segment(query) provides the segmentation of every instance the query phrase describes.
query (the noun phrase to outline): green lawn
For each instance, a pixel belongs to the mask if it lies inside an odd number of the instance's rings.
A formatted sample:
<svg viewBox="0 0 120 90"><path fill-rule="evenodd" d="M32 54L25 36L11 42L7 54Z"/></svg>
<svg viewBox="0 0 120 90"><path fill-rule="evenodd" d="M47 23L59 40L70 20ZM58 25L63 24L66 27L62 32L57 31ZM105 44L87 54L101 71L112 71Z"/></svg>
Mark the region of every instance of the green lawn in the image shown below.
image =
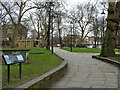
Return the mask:
<svg viewBox="0 0 120 90"><path fill-rule="evenodd" d="M100 49L92 48L93 49L83 48L73 47L72 49L72 53L73 52L86 53L100 53L102 51ZM70 47L63 47L65 48L60 48L67 51L70 51ZM120 50L120 49L115 49L115 52L119 52Z"/></svg>
<svg viewBox="0 0 120 90"><path fill-rule="evenodd" d="M41 52L45 54L30 54L29 57L29 64L22 64L22 78L20 81L19 76L19 66L17 65L11 65L11 69L10 72L11 70L10 75L11 73L10 80L10 84L7 83L7 67L6 65L2 65L2 79L3 83L2 84L3 88L12 88L22 85L22 84L31 80L47 72L61 64L62 60L57 56L55 54L51 54L51 51L49 51L44 48L14 48L17 49L29 49L31 50L30 53L41 53ZM6 49L11 49L9 48L3 48Z"/></svg>

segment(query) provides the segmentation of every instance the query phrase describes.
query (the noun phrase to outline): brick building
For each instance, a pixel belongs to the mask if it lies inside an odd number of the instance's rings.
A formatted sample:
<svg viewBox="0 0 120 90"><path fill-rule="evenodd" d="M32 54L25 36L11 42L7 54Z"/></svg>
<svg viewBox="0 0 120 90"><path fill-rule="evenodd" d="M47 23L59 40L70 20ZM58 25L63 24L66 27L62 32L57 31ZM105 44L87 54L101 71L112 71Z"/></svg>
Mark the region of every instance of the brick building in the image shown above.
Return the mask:
<svg viewBox="0 0 120 90"><path fill-rule="evenodd" d="M42 45L42 41L40 40L18 40L18 47L40 47Z"/></svg>

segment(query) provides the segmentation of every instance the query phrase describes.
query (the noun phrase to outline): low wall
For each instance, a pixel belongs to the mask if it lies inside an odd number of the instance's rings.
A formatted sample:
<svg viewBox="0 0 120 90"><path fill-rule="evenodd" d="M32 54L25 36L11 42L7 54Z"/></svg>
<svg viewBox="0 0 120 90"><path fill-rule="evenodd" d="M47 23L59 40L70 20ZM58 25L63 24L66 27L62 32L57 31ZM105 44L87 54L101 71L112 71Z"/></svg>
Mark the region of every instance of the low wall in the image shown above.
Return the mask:
<svg viewBox="0 0 120 90"><path fill-rule="evenodd" d="M16 88L16 90L19 88L26 89L41 88L49 88L52 83L56 81L63 76L64 76L65 73L67 69L67 64L68 64L66 60L63 60L62 64L57 67L58 68L53 69L50 71L37 78L30 81L26 83L21 86Z"/></svg>
<svg viewBox="0 0 120 90"><path fill-rule="evenodd" d="M120 62L107 58L98 56L93 55L92 58L95 58L100 60L106 62L119 66L120 66Z"/></svg>

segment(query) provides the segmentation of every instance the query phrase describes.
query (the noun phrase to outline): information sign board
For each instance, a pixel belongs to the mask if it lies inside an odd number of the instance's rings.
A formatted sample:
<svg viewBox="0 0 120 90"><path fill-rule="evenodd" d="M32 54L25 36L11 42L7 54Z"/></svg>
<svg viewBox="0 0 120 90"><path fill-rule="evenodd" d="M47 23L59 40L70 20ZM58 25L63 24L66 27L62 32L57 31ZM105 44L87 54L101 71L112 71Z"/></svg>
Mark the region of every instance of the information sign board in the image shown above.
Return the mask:
<svg viewBox="0 0 120 90"><path fill-rule="evenodd" d="M3 58L5 62L5 64L9 65L8 66L8 84L10 81L10 65L14 64L19 63L19 76L21 80L21 62L24 62L24 59L22 55L20 54L9 54L7 55L2 55Z"/></svg>
<svg viewBox="0 0 120 90"><path fill-rule="evenodd" d="M23 62L24 62L24 59L22 55L20 54L10 54L8 55L3 55L3 58L6 64L9 65L18 63Z"/></svg>

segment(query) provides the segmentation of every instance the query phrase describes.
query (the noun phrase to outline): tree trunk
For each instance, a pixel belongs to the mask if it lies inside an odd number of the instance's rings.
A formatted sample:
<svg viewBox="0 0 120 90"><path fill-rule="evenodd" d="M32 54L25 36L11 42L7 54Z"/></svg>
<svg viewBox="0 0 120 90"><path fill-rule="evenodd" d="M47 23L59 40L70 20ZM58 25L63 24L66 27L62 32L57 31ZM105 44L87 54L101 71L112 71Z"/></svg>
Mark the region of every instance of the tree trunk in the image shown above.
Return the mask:
<svg viewBox="0 0 120 90"><path fill-rule="evenodd" d="M62 42L61 33L61 29L57 29L59 30L59 42L62 49Z"/></svg>
<svg viewBox="0 0 120 90"><path fill-rule="evenodd" d="M95 46L94 46L96 49L97 43L96 38L98 37L94 37L94 40L95 44L94 42Z"/></svg>
<svg viewBox="0 0 120 90"><path fill-rule="evenodd" d="M11 48L15 48L17 46L18 34L19 25L16 25L14 31L13 29L13 33L11 43Z"/></svg>
<svg viewBox="0 0 120 90"><path fill-rule="evenodd" d="M37 37L38 41L40 37L39 25L39 19L38 22L38 39Z"/></svg>
<svg viewBox="0 0 120 90"><path fill-rule="evenodd" d="M119 40L120 38L118 38L119 36L118 32L120 31L120 25L119 27L120 23L120 0L118 3L117 1L116 8L116 18L117 16L116 20L117 24L116 35L116 46L120 45L119 44Z"/></svg>
<svg viewBox="0 0 120 90"><path fill-rule="evenodd" d="M107 29L105 33L105 35L102 46L101 54L100 55L104 57L111 57L115 56L115 50L114 52L115 44L115 37L116 27L117 23L112 20L115 18L115 12L116 14L115 9L115 2L109 2L108 16L107 19Z"/></svg>

